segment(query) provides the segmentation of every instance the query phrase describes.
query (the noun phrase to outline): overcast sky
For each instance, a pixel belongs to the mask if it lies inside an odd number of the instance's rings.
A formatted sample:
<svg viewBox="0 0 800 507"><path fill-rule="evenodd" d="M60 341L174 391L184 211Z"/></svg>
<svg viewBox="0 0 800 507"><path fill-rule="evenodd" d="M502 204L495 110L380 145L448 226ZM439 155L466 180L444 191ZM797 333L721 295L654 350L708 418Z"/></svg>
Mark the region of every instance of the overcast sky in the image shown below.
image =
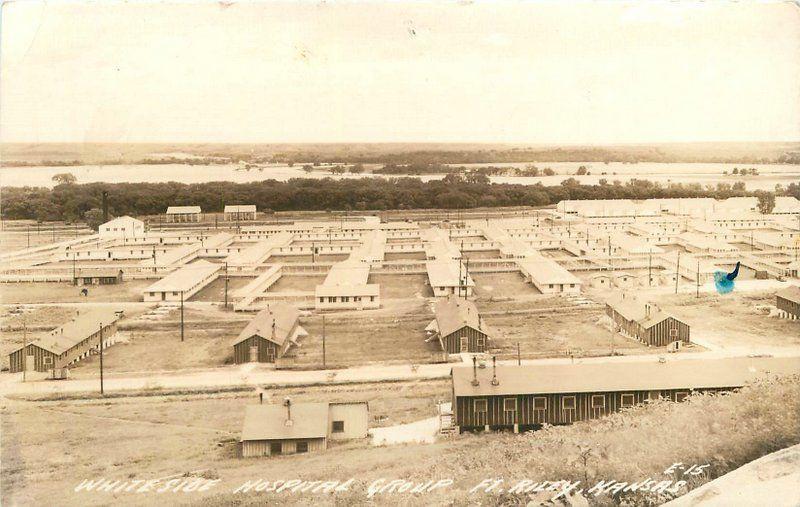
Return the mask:
<svg viewBox="0 0 800 507"><path fill-rule="evenodd" d="M800 8L791 3L535 3L264 3L113 4L12 2L3 4L0 80L0 137L4 141L198 142L415 142L622 143L688 141L800 141Z"/></svg>

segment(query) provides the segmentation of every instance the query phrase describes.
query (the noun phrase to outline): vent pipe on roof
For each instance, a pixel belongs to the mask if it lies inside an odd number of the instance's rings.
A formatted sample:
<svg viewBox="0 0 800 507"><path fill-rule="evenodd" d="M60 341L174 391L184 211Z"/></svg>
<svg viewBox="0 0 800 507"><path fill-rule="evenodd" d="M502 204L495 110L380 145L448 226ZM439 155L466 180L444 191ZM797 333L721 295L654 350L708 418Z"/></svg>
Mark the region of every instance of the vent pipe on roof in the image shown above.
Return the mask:
<svg viewBox="0 0 800 507"><path fill-rule="evenodd" d="M473 355L473 376L472 385L474 386L478 386L479 382L477 378L477 357Z"/></svg>
<svg viewBox="0 0 800 507"><path fill-rule="evenodd" d="M291 416L291 399L287 397L284 402L285 407L286 405L287 411L287 418L284 425L288 427L293 425L293 422Z"/></svg>
<svg viewBox="0 0 800 507"><path fill-rule="evenodd" d="M496 375L496 356L493 356L493 377L491 383L495 386L499 385L499 382Z"/></svg>
<svg viewBox="0 0 800 507"><path fill-rule="evenodd" d="M650 317L650 304L645 304L645 317L648 318Z"/></svg>

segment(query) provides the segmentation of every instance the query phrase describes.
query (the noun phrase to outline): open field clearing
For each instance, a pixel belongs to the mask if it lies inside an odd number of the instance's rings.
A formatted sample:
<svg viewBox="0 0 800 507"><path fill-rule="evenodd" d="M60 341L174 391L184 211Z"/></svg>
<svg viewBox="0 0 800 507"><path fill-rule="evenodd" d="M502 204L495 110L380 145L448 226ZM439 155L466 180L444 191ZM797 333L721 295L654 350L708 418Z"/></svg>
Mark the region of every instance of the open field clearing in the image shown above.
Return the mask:
<svg viewBox="0 0 800 507"><path fill-rule="evenodd" d="M68 282L42 282L20 283L6 283L0 284L0 300L3 304L22 303L62 303L73 302L77 303L94 302L136 302L142 300L143 289L152 284L155 280L125 280L122 284L110 285L75 286ZM85 297L80 293L83 288L87 289L88 293Z"/></svg>
<svg viewBox="0 0 800 507"><path fill-rule="evenodd" d="M773 292L738 293L734 292L726 295L700 293L700 298L690 295L672 295L664 298L661 304L662 308L686 319L692 326L692 336L709 340L723 348L787 347L800 345L800 327L797 322L779 318L775 315L775 298Z"/></svg>
<svg viewBox="0 0 800 507"><path fill-rule="evenodd" d="M0 232L0 251L5 253L32 248L74 239L90 235L94 232L83 228L76 231L72 230L57 229L54 236L52 230L47 230L46 225L42 225L38 233L34 222L30 227L30 233L28 233L27 228L19 229L12 231L7 230Z"/></svg>
<svg viewBox="0 0 800 507"><path fill-rule="evenodd" d="M530 283L526 282L520 273L517 272L513 273L488 273L470 274L476 285L475 290L476 296L480 298L503 297L510 297L540 294L537 288Z"/></svg>
<svg viewBox="0 0 800 507"><path fill-rule="evenodd" d="M382 300L393 298L409 298L432 297L433 293L428 282L428 276L423 274L415 275L408 274L398 275L375 274L369 276L368 283L380 284L380 296Z"/></svg>
<svg viewBox="0 0 800 507"><path fill-rule="evenodd" d="M224 301L225 297L225 280L224 271L221 271L219 277L190 298L191 301L218 302ZM230 276L228 282L228 293L229 301L231 301L231 294L235 291L245 286L252 281L255 277L236 277Z"/></svg>
<svg viewBox="0 0 800 507"><path fill-rule="evenodd" d="M324 275L303 276L299 275L283 275L268 289L268 293L301 291L304 292L313 292L316 286L322 283L325 279Z"/></svg>
<svg viewBox="0 0 800 507"><path fill-rule="evenodd" d="M661 348L649 347L629 338L616 333L612 339L609 329L603 325L605 315L600 311L583 311L561 314L521 314L485 317L485 322L495 339L492 346L500 350L499 357L504 359L516 357L518 342L522 358L566 356L566 351L572 351L580 355L609 355L613 348L615 352L626 354L661 353L665 351Z"/></svg>

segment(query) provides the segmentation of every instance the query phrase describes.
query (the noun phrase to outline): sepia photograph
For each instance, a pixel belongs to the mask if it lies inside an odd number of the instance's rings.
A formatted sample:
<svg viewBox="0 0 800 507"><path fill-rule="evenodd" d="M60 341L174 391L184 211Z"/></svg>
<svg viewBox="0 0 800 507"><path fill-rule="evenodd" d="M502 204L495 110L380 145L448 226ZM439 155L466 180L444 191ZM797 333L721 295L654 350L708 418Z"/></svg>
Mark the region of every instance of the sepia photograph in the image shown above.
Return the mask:
<svg viewBox="0 0 800 507"><path fill-rule="evenodd" d="M4 0L0 6L0 506L251 506L800 507L800 5L797 1L591 0Z"/></svg>

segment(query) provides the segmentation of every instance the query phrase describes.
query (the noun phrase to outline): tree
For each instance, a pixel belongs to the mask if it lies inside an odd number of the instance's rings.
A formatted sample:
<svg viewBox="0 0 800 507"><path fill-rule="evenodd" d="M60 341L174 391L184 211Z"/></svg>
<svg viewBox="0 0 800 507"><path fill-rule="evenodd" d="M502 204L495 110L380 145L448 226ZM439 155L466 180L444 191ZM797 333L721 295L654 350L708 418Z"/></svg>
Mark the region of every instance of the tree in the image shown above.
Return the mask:
<svg viewBox="0 0 800 507"><path fill-rule="evenodd" d="M548 167L543 170L543 174L546 176L551 176L555 175L555 174L554 170Z"/></svg>
<svg viewBox="0 0 800 507"><path fill-rule="evenodd" d="M773 210L775 206L775 194L771 192L759 191L756 192L757 202L757 206L761 214L770 214Z"/></svg>
<svg viewBox="0 0 800 507"><path fill-rule="evenodd" d="M103 212L98 208L92 208L84 213L84 220L89 227L95 231L99 230L99 226L103 223Z"/></svg>
<svg viewBox="0 0 800 507"><path fill-rule="evenodd" d="M304 172L309 173L313 171L313 166L309 164L305 164L302 169L303 169Z"/></svg>
<svg viewBox="0 0 800 507"><path fill-rule="evenodd" d="M72 184L76 183L77 179L73 174L69 173L60 173L55 175L50 179L58 184Z"/></svg>
<svg viewBox="0 0 800 507"><path fill-rule="evenodd" d="M363 173L365 169L363 165L364 164L358 163L350 167L349 172L354 174L358 174Z"/></svg>
<svg viewBox="0 0 800 507"><path fill-rule="evenodd" d="M588 172L588 170L586 166L581 165L578 169L576 173L576 175L586 175Z"/></svg>
<svg viewBox="0 0 800 507"><path fill-rule="evenodd" d="M735 167L732 172L732 174L736 175L737 173L738 175L739 171L737 167Z"/></svg>

